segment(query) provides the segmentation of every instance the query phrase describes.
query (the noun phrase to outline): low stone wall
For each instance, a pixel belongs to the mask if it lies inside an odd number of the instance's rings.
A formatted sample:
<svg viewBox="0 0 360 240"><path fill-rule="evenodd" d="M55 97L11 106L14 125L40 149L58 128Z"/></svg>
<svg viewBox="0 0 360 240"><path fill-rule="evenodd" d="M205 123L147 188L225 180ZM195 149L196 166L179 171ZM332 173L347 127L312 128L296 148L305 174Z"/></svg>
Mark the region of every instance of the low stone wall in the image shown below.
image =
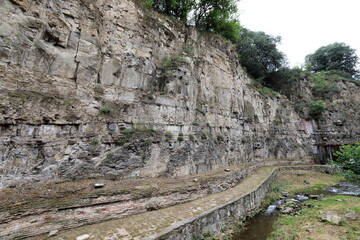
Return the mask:
<svg viewBox="0 0 360 240"><path fill-rule="evenodd" d="M215 232L220 231L221 227L237 220L242 220L251 215L256 211L257 211L268 190L271 183L279 171L287 170L314 170L324 172L332 172L335 170L329 166L311 165L313 166L295 166L279 167L273 170L266 179L257 186L254 190L243 195L238 198L227 203L221 206L216 207L195 217L189 218L171 225L160 233L144 239L144 240L159 239L186 240L192 240L194 236L206 232Z"/></svg>

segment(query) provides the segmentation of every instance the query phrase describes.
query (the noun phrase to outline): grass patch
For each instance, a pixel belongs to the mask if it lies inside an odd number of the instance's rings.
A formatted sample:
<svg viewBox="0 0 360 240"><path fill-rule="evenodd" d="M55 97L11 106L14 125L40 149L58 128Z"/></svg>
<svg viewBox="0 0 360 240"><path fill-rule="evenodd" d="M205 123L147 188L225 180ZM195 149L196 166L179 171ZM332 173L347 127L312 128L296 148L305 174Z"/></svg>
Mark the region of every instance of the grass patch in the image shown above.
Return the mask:
<svg viewBox="0 0 360 240"><path fill-rule="evenodd" d="M274 229L268 240L303 239L356 239L356 229L360 229L360 223L357 221L342 221L339 225L335 225L320 221L320 217L323 212L332 212L341 216L349 212L360 212L360 201L358 197L335 195L326 197L322 200L308 200L305 202L308 207L300 210L297 216L281 215L274 224ZM271 190L267 195L264 202L268 204L280 197L282 191L289 192L290 196L296 193L315 193L322 190L326 187L334 185L345 179L341 176L337 175L332 175L314 171L295 170L297 171L283 171L278 173ZM304 181L310 182L307 185Z"/></svg>
<svg viewBox="0 0 360 240"><path fill-rule="evenodd" d="M321 221L320 217L323 212L331 212L336 214L342 216L349 212L359 210L360 204L358 197L337 195L324 198L326 199L320 201L316 200L309 200L305 202L311 207L302 209L297 216L291 216L283 215L278 218L274 225L274 230L269 239L358 239L355 237L360 235L356 231L360 226L360 222L355 220L341 220L339 224L337 225Z"/></svg>

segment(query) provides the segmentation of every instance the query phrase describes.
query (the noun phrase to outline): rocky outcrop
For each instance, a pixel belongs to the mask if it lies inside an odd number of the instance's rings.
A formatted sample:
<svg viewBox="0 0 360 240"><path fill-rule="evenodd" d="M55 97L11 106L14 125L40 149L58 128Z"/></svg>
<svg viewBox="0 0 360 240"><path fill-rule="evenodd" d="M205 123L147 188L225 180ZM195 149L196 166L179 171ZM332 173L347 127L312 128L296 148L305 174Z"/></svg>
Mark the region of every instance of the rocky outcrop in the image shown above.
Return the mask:
<svg viewBox="0 0 360 240"><path fill-rule="evenodd" d="M97 1L79 0L22 0L5 0L0 2L0 113L0 169L0 187L14 186L27 181L44 181L51 179L90 177L105 177L111 179L130 177L179 176L205 172L215 168L253 161L273 162L278 159L295 160L306 163L317 150L311 146L315 141L313 135L316 130L315 122L301 119L287 99L274 93L267 94L255 88L237 61L235 49L217 36L197 32L193 28L183 26L168 18L145 9L136 2L129 0L101 0ZM329 111L329 121L321 125L331 134L336 127L336 136L343 137L337 133L351 132L353 128L342 131L345 125L326 125L339 116Z"/></svg>

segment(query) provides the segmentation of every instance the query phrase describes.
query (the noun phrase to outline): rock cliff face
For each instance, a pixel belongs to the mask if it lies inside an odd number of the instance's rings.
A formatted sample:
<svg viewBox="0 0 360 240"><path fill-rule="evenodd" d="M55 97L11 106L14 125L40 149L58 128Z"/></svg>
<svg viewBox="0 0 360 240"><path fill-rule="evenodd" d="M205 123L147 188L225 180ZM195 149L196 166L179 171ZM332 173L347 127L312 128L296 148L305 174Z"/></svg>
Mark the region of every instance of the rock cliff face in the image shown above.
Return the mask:
<svg viewBox="0 0 360 240"><path fill-rule="evenodd" d="M327 112L326 119L320 124L322 131L319 136L315 122L302 120L294 110L292 103L282 96L265 94L255 88L237 61L235 49L216 36L199 33L190 27L183 26L164 16L150 12L131 0L2 0L0 4L0 142L0 188L27 181L44 181L50 179L89 177L104 177L112 179L135 177L177 176L204 172L212 169L245 162L260 161L270 165L277 159L303 163L310 162L317 149L312 146L317 137L338 139L359 137L359 88L349 83L343 83L343 95L335 102L352 109L347 114L337 111Z"/></svg>

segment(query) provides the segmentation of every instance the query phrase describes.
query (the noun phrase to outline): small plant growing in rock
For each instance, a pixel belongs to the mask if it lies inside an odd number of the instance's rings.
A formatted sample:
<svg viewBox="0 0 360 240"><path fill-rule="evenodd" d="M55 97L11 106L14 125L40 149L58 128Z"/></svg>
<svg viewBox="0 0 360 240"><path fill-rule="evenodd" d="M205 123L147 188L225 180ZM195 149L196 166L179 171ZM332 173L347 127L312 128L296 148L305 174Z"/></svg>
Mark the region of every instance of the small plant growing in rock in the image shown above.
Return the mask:
<svg viewBox="0 0 360 240"><path fill-rule="evenodd" d="M173 134L171 132L167 131L166 131L164 135L165 135L166 141L171 141L173 137Z"/></svg>
<svg viewBox="0 0 360 240"><path fill-rule="evenodd" d="M194 126L199 126L199 123L195 121L191 124Z"/></svg>
<svg viewBox="0 0 360 240"><path fill-rule="evenodd" d="M107 162L112 161L114 157L113 152L112 154L111 152L107 154L105 160Z"/></svg>
<svg viewBox="0 0 360 240"><path fill-rule="evenodd" d="M194 47L192 43L187 43L189 44L185 44L182 49L185 54L189 56L193 56L194 54Z"/></svg>
<svg viewBox="0 0 360 240"><path fill-rule="evenodd" d="M144 145L146 146L150 146L151 145L153 140L151 139L153 138L146 138L144 141Z"/></svg>
<svg viewBox="0 0 360 240"><path fill-rule="evenodd" d="M111 109L107 107L101 107L99 111L100 111L101 114L109 114L111 111Z"/></svg>
<svg viewBox="0 0 360 240"><path fill-rule="evenodd" d="M94 92L99 95L103 95L104 93L104 88L99 84L97 84L94 89Z"/></svg>
<svg viewBox="0 0 360 240"><path fill-rule="evenodd" d="M119 138L118 138L116 142L118 145L122 145L130 141L129 140L127 137L121 137Z"/></svg>
<svg viewBox="0 0 360 240"><path fill-rule="evenodd" d="M151 126L147 126L143 124L135 124L132 129L133 129L134 132L153 132L153 133L157 131Z"/></svg>
<svg viewBox="0 0 360 240"><path fill-rule="evenodd" d="M200 137L201 135L201 139L206 140L208 138L208 134L205 132L201 132Z"/></svg>
<svg viewBox="0 0 360 240"><path fill-rule="evenodd" d="M195 141L195 136L193 134L189 134L189 140L191 141Z"/></svg>
<svg viewBox="0 0 360 240"><path fill-rule="evenodd" d="M132 128L130 129L125 129L122 131L122 135L123 134L128 138L132 136L132 134L136 131Z"/></svg>
<svg viewBox="0 0 360 240"><path fill-rule="evenodd" d="M282 120L280 119L274 119L273 122L275 125L278 125L282 123Z"/></svg>
<svg viewBox="0 0 360 240"><path fill-rule="evenodd" d="M242 144L250 142L251 139L250 136L244 136L243 138L242 136L241 142Z"/></svg>
<svg viewBox="0 0 360 240"><path fill-rule="evenodd" d="M232 153L235 149L235 147L231 146L230 149L230 150Z"/></svg>
<svg viewBox="0 0 360 240"><path fill-rule="evenodd" d="M178 136L177 140L181 142L182 141L184 140L184 136L182 132L180 132Z"/></svg>
<svg viewBox="0 0 360 240"><path fill-rule="evenodd" d="M91 140L91 144L95 145L99 144L99 140L96 138L92 138Z"/></svg>
<svg viewBox="0 0 360 240"><path fill-rule="evenodd" d="M217 139L219 142L224 141L224 136L221 135L217 135Z"/></svg>
<svg viewBox="0 0 360 240"><path fill-rule="evenodd" d="M204 116L206 115L206 112L204 110L197 108L196 111L200 113Z"/></svg>

